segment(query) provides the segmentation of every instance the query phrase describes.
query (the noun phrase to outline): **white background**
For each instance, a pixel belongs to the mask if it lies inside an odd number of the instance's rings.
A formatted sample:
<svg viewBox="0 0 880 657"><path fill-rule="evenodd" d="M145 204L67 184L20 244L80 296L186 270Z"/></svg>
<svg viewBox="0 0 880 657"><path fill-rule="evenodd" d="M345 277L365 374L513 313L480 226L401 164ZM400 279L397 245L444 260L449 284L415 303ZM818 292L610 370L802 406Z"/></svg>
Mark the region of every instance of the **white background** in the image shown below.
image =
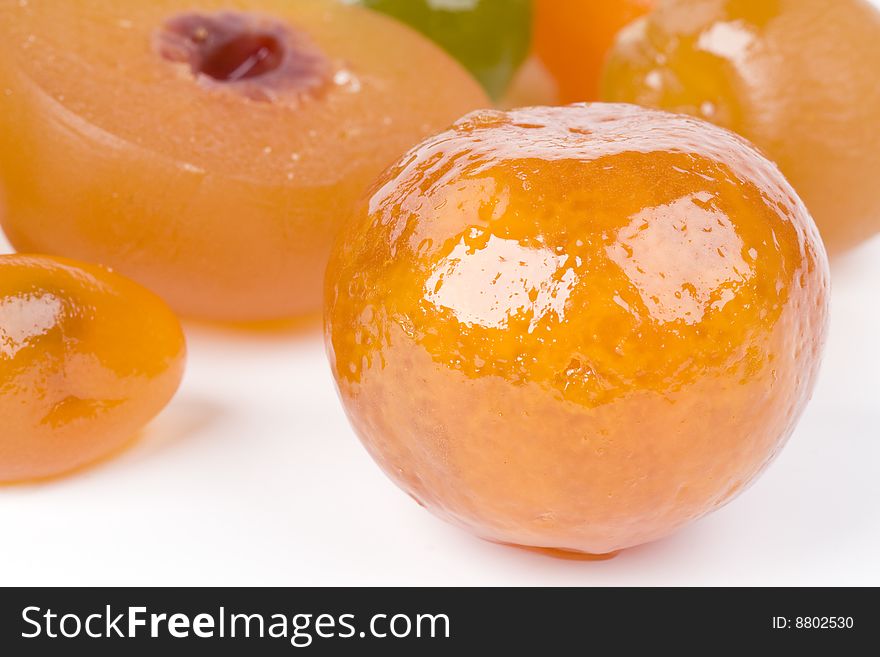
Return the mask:
<svg viewBox="0 0 880 657"><path fill-rule="evenodd" d="M880 237L833 263L832 328L822 373L814 398L786 449L758 482L728 506L663 541L626 551L608 562L565 561L483 542L432 517L391 484L372 462L348 426L332 384L317 323L296 332L260 335L189 325L190 364L180 394L134 447L115 459L68 478L37 485L0 487L0 585L880 585Z"/></svg>
<svg viewBox="0 0 880 657"><path fill-rule="evenodd" d="M607 562L564 561L483 542L435 519L394 487L371 461L349 428L334 391L317 326L299 333L262 336L189 326L190 364L180 395L134 447L117 458L69 478L38 485L0 487L0 584L163 585L303 585L307 584L496 585L880 584L880 238L835 263L831 337L816 395L787 447L763 477L732 504L663 541L631 550Z"/></svg>

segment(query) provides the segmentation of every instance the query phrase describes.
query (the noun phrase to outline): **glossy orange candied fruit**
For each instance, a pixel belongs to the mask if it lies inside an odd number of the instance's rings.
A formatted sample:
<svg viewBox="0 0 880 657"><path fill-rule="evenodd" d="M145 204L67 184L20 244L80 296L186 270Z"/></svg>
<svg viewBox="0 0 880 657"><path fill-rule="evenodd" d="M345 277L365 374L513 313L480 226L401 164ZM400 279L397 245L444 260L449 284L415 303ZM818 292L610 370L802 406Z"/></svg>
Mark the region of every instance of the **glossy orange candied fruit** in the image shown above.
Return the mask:
<svg viewBox="0 0 880 657"><path fill-rule="evenodd" d="M0 255L0 461L0 482L22 481L61 474L110 454L130 441L172 398L181 380L185 357L185 343L179 322L162 300L140 286L100 267L44 256Z"/></svg>
<svg viewBox="0 0 880 657"><path fill-rule="evenodd" d="M880 232L880 196L877 189L880 154L880 11L865 0L664 0L650 15L624 30L610 56L603 81L603 100L637 103L698 116L738 132L757 145L776 162L810 209L830 253L840 252Z"/></svg>
<svg viewBox="0 0 880 657"><path fill-rule="evenodd" d="M534 46L537 55L556 81L561 102L566 103L598 100L602 66L618 32L625 26L646 13L658 0L534 0Z"/></svg>
<svg viewBox="0 0 880 657"><path fill-rule="evenodd" d="M105 264L156 291L184 315L236 321L272 320L320 311L323 273L332 239L354 201L381 171L422 138L448 126L463 113L490 104L482 89L461 66L431 42L391 18L332 0L81 0L75 2L0 1L0 198L5 198L4 230L19 251L51 253Z"/></svg>
<svg viewBox="0 0 880 657"><path fill-rule="evenodd" d="M626 105L582 105L473 113L411 151L381 178L335 249L327 272L326 348L345 409L367 449L394 481L434 513L496 542L603 555L659 538L727 502L757 476L784 445L813 387L826 332L829 283L826 254L807 210L775 166L739 136L697 119Z"/></svg>

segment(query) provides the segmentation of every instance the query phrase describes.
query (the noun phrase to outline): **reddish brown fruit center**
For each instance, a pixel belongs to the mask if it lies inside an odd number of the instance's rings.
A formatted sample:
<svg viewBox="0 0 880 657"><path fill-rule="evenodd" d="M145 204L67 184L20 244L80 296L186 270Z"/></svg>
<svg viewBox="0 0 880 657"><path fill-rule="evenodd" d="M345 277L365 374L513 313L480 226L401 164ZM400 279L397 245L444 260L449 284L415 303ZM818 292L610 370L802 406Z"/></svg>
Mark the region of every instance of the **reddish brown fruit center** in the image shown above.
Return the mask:
<svg viewBox="0 0 880 657"><path fill-rule="evenodd" d="M205 53L197 72L207 75L218 81L234 81L256 77L277 69L283 61L284 53L283 46L274 36L267 34L241 34Z"/></svg>
<svg viewBox="0 0 880 657"><path fill-rule="evenodd" d="M230 87L254 100L272 101L286 95L299 95L317 90L329 79L329 63L326 57L301 33L278 21L259 16L232 12L213 14L183 14L168 20L157 33L156 46L158 53L168 61L187 65L194 76L202 82Z"/></svg>

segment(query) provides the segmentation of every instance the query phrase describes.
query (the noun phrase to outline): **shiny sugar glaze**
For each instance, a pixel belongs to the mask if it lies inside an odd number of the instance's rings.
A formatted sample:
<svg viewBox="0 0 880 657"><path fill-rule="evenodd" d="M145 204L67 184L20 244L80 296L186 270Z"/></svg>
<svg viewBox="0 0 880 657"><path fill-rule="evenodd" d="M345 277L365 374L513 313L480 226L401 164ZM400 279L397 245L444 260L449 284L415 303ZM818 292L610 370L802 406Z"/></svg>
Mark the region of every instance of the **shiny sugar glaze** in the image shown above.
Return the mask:
<svg viewBox="0 0 880 657"><path fill-rule="evenodd" d="M602 100L628 102L694 115L737 132L756 144L777 164L810 209L830 253L841 252L880 232L880 197L876 190L880 159L880 10L863 0L666 0L646 17L623 30L609 55L603 78Z"/></svg>
<svg viewBox="0 0 880 657"><path fill-rule="evenodd" d="M394 481L430 510L493 541L600 554L656 539L732 498L767 465L788 437L812 389L826 331L828 283L827 259L810 215L776 168L741 138L698 120L630 106L597 104L474 113L412 150L384 175L337 244L327 273L326 330L328 353L345 408L365 446Z"/></svg>
<svg viewBox="0 0 880 657"><path fill-rule="evenodd" d="M161 300L137 285L102 268L44 256L0 256L0 473L0 483L40 478L60 474L89 463L123 446L168 403L179 385L185 361L185 344L179 322Z"/></svg>

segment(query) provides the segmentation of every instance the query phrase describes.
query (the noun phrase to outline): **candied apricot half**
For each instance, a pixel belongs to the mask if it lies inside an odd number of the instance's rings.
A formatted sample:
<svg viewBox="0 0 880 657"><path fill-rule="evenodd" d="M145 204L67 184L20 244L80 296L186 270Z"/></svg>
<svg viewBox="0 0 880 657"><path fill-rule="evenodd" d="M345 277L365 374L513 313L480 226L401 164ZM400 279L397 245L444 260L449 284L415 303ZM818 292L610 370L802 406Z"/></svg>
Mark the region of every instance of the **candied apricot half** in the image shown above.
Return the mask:
<svg viewBox="0 0 880 657"><path fill-rule="evenodd" d="M808 211L775 166L739 136L694 118L626 105L595 104L474 113L411 151L378 181L334 250L327 274L325 325L327 350L344 408L368 451L398 485L436 514L495 542L603 555L659 538L729 501L765 468L787 440L812 390L826 334L829 277L826 253Z"/></svg>
<svg viewBox="0 0 880 657"><path fill-rule="evenodd" d="M380 172L420 139L450 125L459 115L490 103L476 81L444 51L409 28L376 12L328 0L185 0L87 0L64 2L0 2L0 183L5 201L1 224L18 251L50 253L105 264L156 291L183 315L242 322L280 319L320 311L323 270L332 240L357 197Z"/></svg>
<svg viewBox="0 0 880 657"><path fill-rule="evenodd" d="M615 102L630 102L698 116L745 136L775 161L808 206L832 256L880 232L880 195L876 192L880 154L880 10L862 0L669 0L622 32L609 57L604 75L602 99Z"/></svg>
<svg viewBox="0 0 880 657"><path fill-rule="evenodd" d="M22 481L61 474L104 457L130 441L142 427L165 407L178 388L184 367L185 342L178 320L163 301L143 287L100 267L47 256L5 255L0 256L0 443L0 482Z"/></svg>

